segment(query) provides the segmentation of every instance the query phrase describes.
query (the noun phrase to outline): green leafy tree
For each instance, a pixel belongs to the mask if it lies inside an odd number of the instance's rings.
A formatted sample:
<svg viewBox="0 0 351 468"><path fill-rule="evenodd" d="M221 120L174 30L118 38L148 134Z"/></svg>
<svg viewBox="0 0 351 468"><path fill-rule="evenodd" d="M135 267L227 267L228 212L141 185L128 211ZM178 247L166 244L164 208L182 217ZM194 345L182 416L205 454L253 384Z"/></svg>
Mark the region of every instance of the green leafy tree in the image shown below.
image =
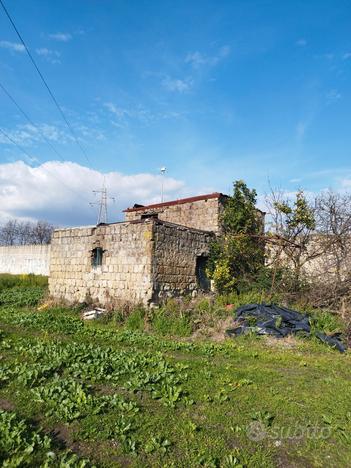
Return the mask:
<svg viewBox="0 0 351 468"><path fill-rule="evenodd" d="M281 201L276 198L273 202L273 222L273 231L281 237L284 241L281 245L278 261L283 257L283 264L285 259L288 267L292 268L294 279L294 288L298 289L302 279L302 267L309 261L321 255L322 251L319 243L313 242L313 238L316 228L315 209L309 203L305 196L303 190L298 190L294 201Z"/></svg>
<svg viewBox="0 0 351 468"><path fill-rule="evenodd" d="M234 183L233 195L227 200L221 219L222 223L222 235L213 243L210 256L210 260L208 268L208 274L214 281L217 290L222 293L227 293L234 290L239 291L245 284L253 279L263 264L263 246L261 237L263 229L262 218L255 206L257 194L255 190L250 190L243 180L239 180Z"/></svg>

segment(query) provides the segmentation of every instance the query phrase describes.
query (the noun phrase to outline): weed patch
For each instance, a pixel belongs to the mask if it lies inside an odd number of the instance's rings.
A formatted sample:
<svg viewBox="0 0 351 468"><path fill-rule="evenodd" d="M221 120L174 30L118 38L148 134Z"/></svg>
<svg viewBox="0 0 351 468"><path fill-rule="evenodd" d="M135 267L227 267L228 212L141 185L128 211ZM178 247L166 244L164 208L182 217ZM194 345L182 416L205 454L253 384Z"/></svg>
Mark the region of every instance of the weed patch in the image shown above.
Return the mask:
<svg viewBox="0 0 351 468"><path fill-rule="evenodd" d="M86 460L81 459L75 454L65 451L60 453L56 450L52 441L49 437L32 428L25 420L18 418L14 412L7 412L0 409L0 461L4 467L41 466L49 467L50 466L60 466L80 468L86 467L90 465Z"/></svg>
<svg viewBox="0 0 351 468"><path fill-rule="evenodd" d="M0 291L0 305L4 306L23 307L33 307L37 305L42 299L44 295L44 288L36 286L30 287L20 287L16 286L11 288Z"/></svg>
<svg viewBox="0 0 351 468"><path fill-rule="evenodd" d="M26 287L24 288L32 287L37 287L46 288L48 284L48 277L46 276L30 274L13 275L11 274L0 274L0 291L10 288L17 287Z"/></svg>
<svg viewBox="0 0 351 468"><path fill-rule="evenodd" d="M124 326L117 327L115 321L86 323L81 320L77 311L59 308L38 312L26 307L0 306L0 401L6 402L7 410L0 423L1 434L7 434L3 441L0 436L0 458L8 466L162 466L269 467L278 466L281 460L297 466L321 466L330 456L335 466L348 467L351 463L348 435L351 431L351 421L349 401L349 352L339 355L321 343L297 339L294 348L267 347L264 340L248 335L221 344L179 341L157 334L144 333L138 324L132 331ZM196 307L203 318L215 313L216 301L200 299ZM177 308L164 313L170 317L189 317ZM139 312L135 324L151 319ZM60 440L54 436L57 427L67 437ZM223 305L218 313L229 314ZM310 437L294 437L302 432ZM326 320L325 327L335 326Z"/></svg>

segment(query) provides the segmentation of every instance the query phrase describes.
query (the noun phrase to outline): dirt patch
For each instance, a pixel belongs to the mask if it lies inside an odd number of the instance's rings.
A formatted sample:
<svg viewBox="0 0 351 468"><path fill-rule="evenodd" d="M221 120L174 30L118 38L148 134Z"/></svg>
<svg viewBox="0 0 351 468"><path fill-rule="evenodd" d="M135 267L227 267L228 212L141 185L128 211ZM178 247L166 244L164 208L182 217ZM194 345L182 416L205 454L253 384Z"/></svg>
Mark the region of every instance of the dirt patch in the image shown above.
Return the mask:
<svg viewBox="0 0 351 468"><path fill-rule="evenodd" d="M264 336L265 344L268 346L277 348L282 349L296 349L301 342L301 339L300 341L295 337L292 335L290 335L283 338L275 338L271 336Z"/></svg>
<svg viewBox="0 0 351 468"><path fill-rule="evenodd" d="M124 388L120 386L115 385L103 384L95 384L93 387L96 394L100 396L103 395L113 395L117 393L121 396L129 396L130 392Z"/></svg>
<svg viewBox="0 0 351 468"><path fill-rule="evenodd" d="M60 447L71 448L73 443L72 439L71 432L67 426L63 424L59 424L50 432L50 436L55 440Z"/></svg>
<svg viewBox="0 0 351 468"><path fill-rule="evenodd" d="M306 457L299 456L297 460L296 455L294 455L294 460L289 454L283 450L279 452L275 458L275 460L277 468L299 468L303 466L305 468L312 468L314 465L305 458Z"/></svg>
<svg viewBox="0 0 351 468"><path fill-rule="evenodd" d="M84 457L88 459L95 465L95 463L98 465L105 466L106 458L112 462L113 462L113 466L129 467L131 464L130 458L117 452L121 451L119 441L110 441L88 442L78 441L73 444L70 448L71 450L81 457Z"/></svg>
<svg viewBox="0 0 351 468"><path fill-rule="evenodd" d="M225 319L218 320L217 324L213 327L201 327L192 334L191 337L192 340L205 339L216 342L221 342L228 338L225 332L229 328L233 328L233 317L230 316Z"/></svg>
<svg viewBox="0 0 351 468"><path fill-rule="evenodd" d="M5 411L14 411L15 409L15 405L13 403L6 399L0 398L0 408Z"/></svg>

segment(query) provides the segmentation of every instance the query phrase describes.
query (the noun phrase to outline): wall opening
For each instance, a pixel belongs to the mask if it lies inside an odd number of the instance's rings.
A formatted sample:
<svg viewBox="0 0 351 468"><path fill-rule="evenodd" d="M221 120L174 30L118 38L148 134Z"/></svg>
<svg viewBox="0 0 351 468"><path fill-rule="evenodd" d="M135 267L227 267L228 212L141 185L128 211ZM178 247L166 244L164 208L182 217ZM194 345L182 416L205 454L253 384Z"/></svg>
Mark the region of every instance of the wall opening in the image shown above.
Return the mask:
<svg viewBox="0 0 351 468"><path fill-rule="evenodd" d="M156 213L145 213L147 214L142 214L141 217L142 221L144 219L158 219L158 214Z"/></svg>
<svg viewBox="0 0 351 468"><path fill-rule="evenodd" d="M103 255L103 249L100 247L96 247L98 248L94 248L92 252L92 265L94 268L98 267L102 265Z"/></svg>
<svg viewBox="0 0 351 468"><path fill-rule="evenodd" d="M196 259L196 275L197 281L199 288L200 288L205 291L209 291L210 289L210 281L207 276L206 272L206 268L208 260L208 257L204 256L198 256Z"/></svg>

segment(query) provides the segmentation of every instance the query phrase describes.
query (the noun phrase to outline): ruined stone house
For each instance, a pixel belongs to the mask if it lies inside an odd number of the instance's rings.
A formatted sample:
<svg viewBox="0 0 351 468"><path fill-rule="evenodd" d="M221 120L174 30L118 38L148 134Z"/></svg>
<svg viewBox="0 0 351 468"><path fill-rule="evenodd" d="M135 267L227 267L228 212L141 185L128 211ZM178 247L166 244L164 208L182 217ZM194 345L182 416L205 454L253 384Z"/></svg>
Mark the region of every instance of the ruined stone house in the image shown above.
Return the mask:
<svg viewBox="0 0 351 468"><path fill-rule="evenodd" d="M210 287L205 271L211 241L221 231L220 218L227 197L219 192L205 195L146 206L138 205L124 210L127 221L86 227L59 229L54 232L51 245L49 287L51 295L57 299L63 299L71 303L84 301L90 299L104 305L121 303L144 304L158 303L170 296L193 295L200 291L207 291Z"/></svg>

